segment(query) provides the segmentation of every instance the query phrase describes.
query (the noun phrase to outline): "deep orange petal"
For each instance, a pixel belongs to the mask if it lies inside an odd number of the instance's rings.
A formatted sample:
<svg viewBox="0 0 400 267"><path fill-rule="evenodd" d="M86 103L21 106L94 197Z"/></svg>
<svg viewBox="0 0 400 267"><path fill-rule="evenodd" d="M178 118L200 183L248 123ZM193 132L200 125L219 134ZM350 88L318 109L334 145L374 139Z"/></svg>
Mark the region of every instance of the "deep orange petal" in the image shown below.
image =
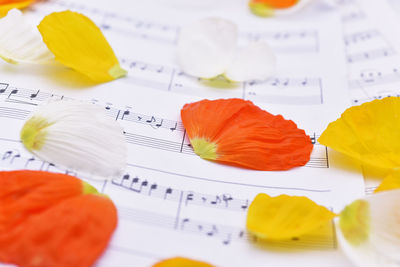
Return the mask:
<svg viewBox="0 0 400 267"><path fill-rule="evenodd" d="M298 3L299 0L251 0L251 3L255 3L264 4L272 8L288 8L293 6Z"/></svg>
<svg viewBox="0 0 400 267"><path fill-rule="evenodd" d="M95 188L77 178L63 174L26 170L23 171L0 172L0 261L21 267L44 266L50 266L65 267L69 266L86 267L92 266L104 250L117 224L117 215L115 206L110 199L99 194Z"/></svg>
<svg viewBox="0 0 400 267"><path fill-rule="evenodd" d="M11 240L6 247L8 262L23 267L42 266L73 267L89 267L93 265L99 256L105 249L117 225L117 211L111 200L105 197L96 195L83 195L68 199L47 210L40 215L31 217L26 225L14 228L10 236Z"/></svg>
<svg viewBox="0 0 400 267"><path fill-rule="evenodd" d="M305 165L309 160L313 146L310 139L303 130L298 129L295 123L285 119L280 115L275 116L255 106L252 102L239 99L222 99L213 101L205 100L185 105L181 111L181 117L189 138L197 154L204 158L231 165L260 170L286 170L298 166ZM204 149L204 143L212 144ZM199 145L198 139L205 141Z"/></svg>

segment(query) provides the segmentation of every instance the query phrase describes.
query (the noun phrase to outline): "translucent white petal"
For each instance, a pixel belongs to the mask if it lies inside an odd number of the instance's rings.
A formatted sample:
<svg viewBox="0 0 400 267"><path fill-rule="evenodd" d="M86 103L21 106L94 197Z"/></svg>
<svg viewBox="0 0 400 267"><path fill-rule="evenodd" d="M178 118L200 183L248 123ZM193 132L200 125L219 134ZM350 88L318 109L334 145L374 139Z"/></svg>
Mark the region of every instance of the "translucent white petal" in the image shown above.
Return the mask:
<svg viewBox="0 0 400 267"><path fill-rule="evenodd" d="M182 70L186 73L198 77L207 78L211 78L224 73L227 67L233 59L237 44L238 35L236 26L234 23L224 19L218 18L208 18L196 22L183 28L179 34L177 49L178 61Z"/></svg>
<svg viewBox="0 0 400 267"><path fill-rule="evenodd" d="M117 177L121 175L126 165L127 148L123 130L115 120L107 116L102 108L97 105L75 101L56 101L40 107L32 116L25 125L34 119L45 119L48 126L40 130L44 133L43 144L39 147L33 148L24 141L25 146L33 153L41 159L69 169L75 171L103 179ZM22 136L23 132L26 127L21 131L21 138L24 140Z"/></svg>
<svg viewBox="0 0 400 267"><path fill-rule="evenodd" d="M388 267L400 266L400 190L392 190L370 195L365 198L369 205L369 213L370 227L368 239L361 244L355 245L348 241L344 236L342 230L338 223L338 238L341 248L356 265L362 267L379 267L383 266Z"/></svg>
<svg viewBox="0 0 400 267"><path fill-rule="evenodd" d="M229 66L225 72L225 76L229 79L235 81L258 80L265 80L274 74L276 67L276 59L273 52L267 44L263 42L253 42L246 47L238 51L234 60Z"/></svg>
<svg viewBox="0 0 400 267"><path fill-rule="evenodd" d="M40 34L36 27L35 27L25 20L21 12L17 9L11 9L4 18L0 19L0 57L10 63L26 63L49 64L56 64L55 62L54 55L52 54L44 43Z"/></svg>

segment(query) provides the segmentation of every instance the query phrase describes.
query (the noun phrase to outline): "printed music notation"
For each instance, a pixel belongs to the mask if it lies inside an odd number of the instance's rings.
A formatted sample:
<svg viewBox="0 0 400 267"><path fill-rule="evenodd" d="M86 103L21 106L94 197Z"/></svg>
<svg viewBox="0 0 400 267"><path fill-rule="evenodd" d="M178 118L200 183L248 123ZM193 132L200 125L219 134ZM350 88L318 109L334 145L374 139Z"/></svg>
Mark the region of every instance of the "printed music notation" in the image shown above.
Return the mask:
<svg viewBox="0 0 400 267"><path fill-rule="evenodd" d="M375 69L371 69L363 70L360 73L358 78L349 81L349 87L352 88L362 88L380 85L384 85L389 84L400 82L400 76L399 69L397 68L393 68L392 70L386 73L382 73L381 71Z"/></svg>
<svg viewBox="0 0 400 267"><path fill-rule="evenodd" d="M263 243L245 230L237 227L201 221L185 217L179 218L147 211L130 208L126 207L118 206L122 219L128 220L132 222L153 226L167 228L172 230L201 235L208 238L213 238L218 240L224 245L229 245L233 242L244 242ZM267 245L279 248L297 248L306 249L310 248L327 250L337 248L333 224L324 226L326 229L317 234L311 235L306 235L299 238L295 238L285 241L278 241L268 242Z"/></svg>
<svg viewBox="0 0 400 267"><path fill-rule="evenodd" d="M382 58L392 56L396 54L397 54L395 50L391 48L382 48L380 49L376 49L360 52L353 53L351 54L347 54L347 62L350 63L358 62L363 61L374 59Z"/></svg>
<svg viewBox="0 0 400 267"><path fill-rule="evenodd" d="M359 32L355 32L344 36L344 40L345 46L355 45L359 43L364 43L371 40L383 38L383 37L379 31L374 29L375 30L370 30Z"/></svg>
<svg viewBox="0 0 400 267"><path fill-rule="evenodd" d="M400 91L398 88L400 81L400 76L398 68L393 68L391 69L386 69L385 71L381 71L376 69L367 69L361 70L358 77L349 81L349 86L353 104L359 104L376 99L380 99L393 96L400 97Z"/></svg>
<svg viewBox="0 0 400 267"><path fill-rule="evenodd" d="M118 188L123 189L152 198L175 202L179 206L179 210L190 209L192 205L204 207L243 213L247 210L249 203L249 199L240 199L232 197L230 193L224 193L215 195L207 194L191 191L186 191L154 183L129 174L125 174L121 178L115 179L110 183L105 183L103 191L107 192L110 190L118 194ZM244 229L240 229L235 227L194 220L188 217L184 217L180 218L180 214L175 217L125 207L117 206L122 219L127 219L136 223L144 223L153 226L165 227L180 231L188 232L214 238L221 241L223 245L228 245L234 241L250 241L257 242L257 239L247 233ZM17 148L0 153L0 167L7 169L26 169L47 171L78 175L77 173L62 170L53 164L42 161L33 157L25 157L21 155ZM333 228L324 232L324 235L311 235L286 241L282 241L272 244L278 247L286 247L293 246L292 242L295 242L297 246L304 248L309 248L332 249L337 248ZM279 188L282 190L287 190L287 188ZM300 188L297 190L309 190ZM328 192L325 189L320 192Z"/></svg>
<svg viewBox="0 0 400 267"><path fill-rule="evenodd" d="M141 20L128 16L118 14L110 11L88 6L80 3L75 3L67 1L58 0L46 1L46 8L50 4L73 10L78 10L85 13L92 14L95 21L103 30L112 32L128 38L138 38L164 44L175 45L180 30L180 26L169 24L161 24L153 21ZM291 54L302 53L317 53L319 50L318 33L314 30L309 29L305 30L290 30L281 32L277 31L261 32L257 33L253 32L244 32L240 33L239 38L243 41L247 42L257 40L264 40L268 41L273 49L278 53L287 53ZM41 12L41 7L40 5L33 9L36 12Z"/></svg>
<svg viewBox="0 0 400 267"><path fill-rule="evenodd" d="M105 110L107 115L121 121L146 125L154 129L164 129L169 131L170 133L179 132L180 134L177 141L125 131L125 136L128 143L154 149L177 153L181 153L194 156L195 154L190 144L185 138L184 129L182 122L134 112L130 109L120 109L115 107L110 103L105 105ZM48 100L52 98L59 99L67 99L62 96L50 94L45 92L40 92L42 97L40 99L37 91L26 89L18 89L5 83L0 83L0 98L3 94L6 102L11 100L21 104L36 105L42 101ZM327 148L318 144L317 141L318 136L312 134L310 138L315 146L310 161L304 166L314 168L329 168ZM0 107L0 117L5 117L22 120L26 119L30 112L21 108L7 107Z"/></svg>
<svg viewBox="0 0 400 267"><path fill-rule="evenodd" d="M295 77L274 77L264 81L251 81L242 83L232 84L226 83L227 90L215 89L201 84L208 81L186 75L180 70L175 68L125 59L121 59L121 63L125 66L130 69L130 76L123 81L142 86L167 91L200 96L228 97L235 97L247 99L264 103L304 105L323 104L322 85L321 78L315 77L305 77L301 78Z"/></svg>

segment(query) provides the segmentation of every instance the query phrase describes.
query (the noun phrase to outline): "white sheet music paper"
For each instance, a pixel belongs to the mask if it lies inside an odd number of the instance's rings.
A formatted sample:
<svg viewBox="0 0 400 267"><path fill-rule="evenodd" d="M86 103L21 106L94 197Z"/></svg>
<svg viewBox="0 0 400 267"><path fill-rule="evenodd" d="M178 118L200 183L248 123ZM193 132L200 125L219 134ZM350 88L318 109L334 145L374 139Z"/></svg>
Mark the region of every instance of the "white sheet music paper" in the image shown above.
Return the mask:
<svg viewBox="0 0 400 267"><path fill-rule="evenodd" d="M67 90L76 83L45 77L47 70L20 68L1 64L2 78L0 86L0 123L8 126L0 135L0 166L4 169L19 169L23 168L65 172L52 164L40 161L24 150L17 139L24 120L37 105L50 99L69 98L86 99L104 106L108 115L113 117L124 127L129 149L128 167L125 175L110 182L98 182L87 179L100 190L110 196L117 205L119 213L119 225L108 250L98 263L99 267L149 266L160 259L179 255L204 260L219 266L291 266L295 261L298 266L346 266L352 266L337 247L333 225L328 226L322 236L309 235L295 240L263 246L244 230L247 207L256 194L262 192L275 196L281 194L306 196L338 213L346 204L364 194L364 185L360 170L346 165L341 156L328 150L315 141L329 122L335 119L350 102L346 85L342 37L337 18L329 12L318 23L312 20L303 22L287 20L277 23L265 20L265 24L254 23L262 20L249 15L245 4L239 11L228 5L212 12L215 16L220 13L238 20L248 15L249 24L240 24L242 44L252 39L265 38L277 52L279 63L277 76L266 82L250 82L231 89L214 89L204 86L197 80L181 73L174 59L174 45L179 28L186 23L209 12L200 10L177 18L175 10L166 6L162 10L168 15L162 16L146 11L146 7L134 9L129 4L116 13L117 0L110 8L94 1L83 4L69 1L49 1L34 6L31 14L34 19L54 9L70 8L81 11L94 19L101 26L121 60L130 72L127 78L85 89ZM180 109L184 104L204 98L239 97L252 100L266 110L293 120L309 134L315 145L310 161L306 166L283 172L259 172L220 165L200 159L192 151L179 116ZM75 74L52 70L54 74L76 80ZM80 177L79 173L71 173Z"/></svg>

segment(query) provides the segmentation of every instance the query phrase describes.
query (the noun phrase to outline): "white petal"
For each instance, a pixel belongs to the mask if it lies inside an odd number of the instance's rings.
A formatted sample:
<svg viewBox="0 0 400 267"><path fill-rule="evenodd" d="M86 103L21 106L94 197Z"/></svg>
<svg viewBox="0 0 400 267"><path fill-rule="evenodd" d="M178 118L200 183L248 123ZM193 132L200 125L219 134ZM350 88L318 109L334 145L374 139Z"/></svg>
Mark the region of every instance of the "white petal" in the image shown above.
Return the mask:
<svg viewBox="0 0 400 267"><path fill-rule="evenodd" d="M94 177L98 176L102 179L106 178L110 179L121 175L126 166L127 149L123 130L115 120L107 116L102 108L97 105L75 101L56 101L40 107L32 116L25 125L34 120L42 117L47 122L47 126L39 131L44 134L43 141L43 145L35 147L23 141L24 145L33 153L41 159L80 173L88 174ZM28 127L24 127L21 133L21 139L26 140L28 139L23 137L23 133Z"/></svg>
<svg viewBox="0 0 400 267"><path fill-rule="evenodd" d="M358 266L363 267L400 266L400 190L391 190L367 196L365 199L369 205L369 217L370 227L368 239L361 244L355 245L348 241L344 236L340 226L338 227L338 240L343 250L354 263Z"/></svg>
<svg viewBox="0 0 400 267"><path fill-rule="evenodd" d="M0 19L0 57L10 63L27 63L50 64L55 64L54 54L52 54L44 43L38 29L25 20L21 12L17 9L11 9L4 18Z"/></svg>
<svg viewBox="0 0 400 267"><path fill-rule="evenodd" d="M225 75L228 79L235 81L258 80L265 80L270 77L275 73L276 65L276 59L273 52L267 44L263 42L253 42L246 47L240 50L237 54L234 60L231 64L226 70Z"/></svg>
<svg viewBox="0 0 400 267"><path fill-rule="evenodd" d="M196 22L183 28L180 33L177 48L178 61L183 71L188 74L193 76L205 78L211 78L224 73L227 67L233 59L237 44L238 35L236 26L234 23L224 19L218 18L208 18Z"/></svg>

